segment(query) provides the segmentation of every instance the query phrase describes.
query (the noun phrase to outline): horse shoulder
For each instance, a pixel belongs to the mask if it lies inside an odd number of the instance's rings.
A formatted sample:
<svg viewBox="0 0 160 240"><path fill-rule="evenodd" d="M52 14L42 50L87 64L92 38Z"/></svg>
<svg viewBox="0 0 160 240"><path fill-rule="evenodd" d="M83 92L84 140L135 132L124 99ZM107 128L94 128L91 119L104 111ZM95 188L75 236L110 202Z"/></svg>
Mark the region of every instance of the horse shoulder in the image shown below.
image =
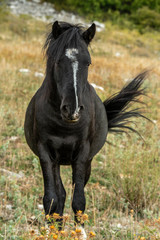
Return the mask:
<svg viewBox="0 0 160 240"><path fill-rule="evenodd" d="M41 98L43 89L44 88L40 87L31 99L27 108L26 112L24 125L24 129L26 140L29 146L33 152L37 155L38 155L37 144L39 140L38 138L39 136L37 126L38 117L42 115L42 110L44 107L42 103L43 102ZM39 125L39 122L38 123Z"/></svg>

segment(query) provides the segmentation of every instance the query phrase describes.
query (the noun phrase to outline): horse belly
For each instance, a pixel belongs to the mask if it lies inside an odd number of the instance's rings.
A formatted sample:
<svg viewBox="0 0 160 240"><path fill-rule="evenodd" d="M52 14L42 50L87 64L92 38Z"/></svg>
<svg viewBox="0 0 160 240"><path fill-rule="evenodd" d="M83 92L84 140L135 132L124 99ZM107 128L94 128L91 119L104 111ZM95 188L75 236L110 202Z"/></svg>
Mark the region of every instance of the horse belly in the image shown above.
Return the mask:
<svg viewBox="0 0 160 240"><path fill-rule="evenodd" d="M102 103L99 103L98 110L95 119L95 132L92 143L91 142L90 158L92 158L98 153L105 143L108 132L108 124L107 115L104 107Z"/></svg>
<svg viewBox="0 0 160 240"><path fill-rule="evenodd" d="M34 118L35 110L34 106L35 102L35 97L33 97L30 102L26 111L24 126L25 137L28 145L33 152L37 155L38 155L37 149L35 136L34 135L34 129L35 123Z"/></svg>

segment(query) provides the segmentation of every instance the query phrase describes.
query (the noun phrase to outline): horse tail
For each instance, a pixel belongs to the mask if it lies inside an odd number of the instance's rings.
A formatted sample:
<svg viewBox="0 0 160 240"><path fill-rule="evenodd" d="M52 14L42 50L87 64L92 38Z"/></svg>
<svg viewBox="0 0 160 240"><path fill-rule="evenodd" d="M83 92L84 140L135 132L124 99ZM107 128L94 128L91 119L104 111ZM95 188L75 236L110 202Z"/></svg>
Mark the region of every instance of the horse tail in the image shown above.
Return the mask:
<svg viewBox="0 0 160 240"><path fill-rule="evenodd" d="M144 87L142 90L141 86L148 74L148 71L145 71L134 78L128 85L124 86L122 90L118 93L112 96L108 99L103 102L103 103L105 107L108 119L108 127L109 131L114 132L125 132L126 129L128 129L139 134L135 129L128 125L128 123L132 122L130 120L131 117L141 117L145 118L149 120L148 118L143 115L142 114L139 108L134 109L132 110L128 110L128 109L130 105L129 103L135 102L144 103L139 100L140 95L145 95L144 92Z"/></svg>

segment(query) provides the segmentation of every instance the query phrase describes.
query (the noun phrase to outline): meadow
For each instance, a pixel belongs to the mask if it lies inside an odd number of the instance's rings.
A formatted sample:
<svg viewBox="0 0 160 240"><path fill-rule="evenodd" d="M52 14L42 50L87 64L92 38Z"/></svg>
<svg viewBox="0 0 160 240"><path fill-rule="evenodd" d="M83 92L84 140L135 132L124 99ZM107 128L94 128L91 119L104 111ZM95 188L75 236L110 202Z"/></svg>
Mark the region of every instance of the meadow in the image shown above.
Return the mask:
<svg viewBox="0 0 160 240"><path fill-rule="evenodd" d="M105 31L97 34L89 48L92 58L92 64L89 70L89 82L101 86L105 90L95 89L103 101L120 90L130 80L145 69L152 70L144 83L147 94L140 99L146 103L141 106L145 115L153 121L152 123L144 119L136 119L136 124L132 124L140 133L142 137L134 133L126 134L109 134L105 145L93 160L91 177L85 189L87 203L86 210L89 219L85 226L87 232L95 232L95 240L127 239L131 240L160 239L160 215L159 211L160 201L160 83L160 70L159 66L160 56L160 33L151 31L141 34L136 30L122 29L107 22ZM45 225L45 219L42 207L43 187L43 181L39 161L32 153L25 142L23 127L26 108L32 96L42 83L45 72L45 59L42 49L48 27L43 23L24 15L17 17L10 14L6 14L0 17L0 134L0 239L13 239L22 240L33 239L43 234L42 230ZM61 173L67 194L65 213L73 220L71 205L72 194L71 171L69 166L61 167ZM74 225L70 219L67 228L73 231ZM56 239L71 239L63 236ZM135 103L133 108L139 107L139 104Z"/></svg>

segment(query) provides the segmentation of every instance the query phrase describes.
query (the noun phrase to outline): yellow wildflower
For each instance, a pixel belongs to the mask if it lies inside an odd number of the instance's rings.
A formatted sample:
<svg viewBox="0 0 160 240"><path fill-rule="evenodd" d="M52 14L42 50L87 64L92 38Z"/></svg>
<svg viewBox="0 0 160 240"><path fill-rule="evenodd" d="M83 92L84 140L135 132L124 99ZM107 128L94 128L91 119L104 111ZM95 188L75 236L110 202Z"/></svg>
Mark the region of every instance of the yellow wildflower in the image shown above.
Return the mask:
<svg viewBox="0 0 160 240"><path fill-rule="evenodd" d="M82 218L85 222L86 221L88 220L88 215L87 214L83 214Z"/></svg>
<svg viewBox="0 0 160 240"><path fill-rule="evenodd" d="M42 227L40 228L41 234L45 235L47 230L45 227Z"/></svg>
<svg viewBox="0 0 160 240"><path fill-rule="evenodd" d="M159 219L158 217L157 222L160 223L160 218Z"/></svg>
<svg viewBox="0 0 160 240"><path fill-rule="evenodd" d="M81 233L81 229L76 229L75 232L77 233Z"/></svg>
<svg viewBox="0 0 160 240"><path fill-rule="evenodd" d="M65 222L71 217L69 215L65 215L62 217L64 222Z"/></svg>
<svg viewBox="0 0 160 240"><path fill-rule="evenodd" d="M35 234L35 230L31 229L33 230L30 230L30 234L33 235Z"/></svg>
<svg viewBox="0 0 160 240"><path fill-rule="evenodd" d="M88 221L88 215L86 214L84 214L80 216L79 215L78 219L82 225L85 221Z"/></svg>
<svg viewBox="0 0 160 240"><path fill-rule="evenodd" d="M38 240L43 240L45 238L43 237L45 236L41 235L37 238L35 239Z"/></svg>
<svg viewBox="0 0 160 240"><path fill-rule="evenodd" d="M131 215L135 214L134 213L134 210L132 208L130 211Z"/></svg>
<svg viewBox="0 0 160 240"><path fill-rule="evenodd" d="M41 231L47 230L45 228L45 227L41 227Z"/></svg>
<svg viewBox="0 0 160 240"><path fill-rule="evenodd" d="M56 226L52 225L50 227L51 230L55 229L55 227Z"/></svg>
<svg viewBox="0 0 160 240"><path fill-rule="evenodd" d="M83 222L88 220L88 215L87 214L83 214L81 210L77 211L77 212L76 216L77 214L77 219L81 224L85 223Z"/></svg>
<svg viewBox="0 0 160 240"><path fill-rule="evenodd" d="M49 214L48 214L45 216L47 220L50 218Z"/></svg>
<svg viewBox="0 0 160 240"><path fill-rule="evenodd" d="M145 237L141 237L140 240L146 240L146 238Z"/></svg>
<svg viewBox="0 0 160 240"><path fill-rule="evenodd" d="M81 215L82 213L82 211L80 209L78 212L77 210L77 215Z"/></svg>
<svg viewBox="0 0 160 240"><path fill-rule="evenodd" d="M58 235L54 234L53 237L53 239L57 239L58 237Z"/></svg>
<svg viewBox="0 0 160 240"><path fill-rule="evenodd" d="M65 237L68 235L66 231L62 230L61 229L60 234Z"/></svg>
<svg viewBox="0 0 160 240"><path fill-rule="evenodd" d="M91 231L89 234L89 237L95 237L97 235L95 233Z"/></svg>
<svg viewBox="0 0 160 240"><path fill-rule="evenodd" d="M72 238L73 237L76 236L76 232L72 230L71 233Z"/></svg>
<svg viewBox="0 0 160 240"><path fill-rule="evenodd" d="M61 216L57 213L53 213L53 218L55 219L59 219L60 217Z"/></svg>

